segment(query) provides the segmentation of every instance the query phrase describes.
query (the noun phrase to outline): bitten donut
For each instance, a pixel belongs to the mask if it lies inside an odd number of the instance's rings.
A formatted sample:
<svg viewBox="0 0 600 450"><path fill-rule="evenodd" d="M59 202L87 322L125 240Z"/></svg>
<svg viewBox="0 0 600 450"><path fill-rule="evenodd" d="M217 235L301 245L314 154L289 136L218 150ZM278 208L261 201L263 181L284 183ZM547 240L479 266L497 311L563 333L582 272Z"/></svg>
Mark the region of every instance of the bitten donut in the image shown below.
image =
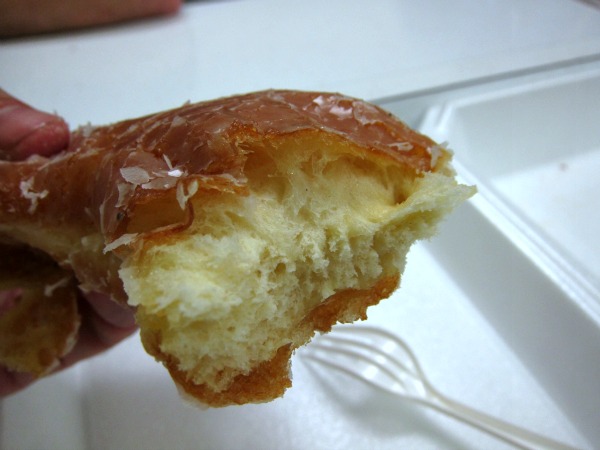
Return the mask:
<svg viewBox="0 0 600 450"><path fill-rule="evenodd" d="M0 317L0 362L13 369L44 375L69 351L78 336L77 290L102 292L134 307L144 348L166 367L183 392L210 406L263 402L279 397L290 385L290 358L294 349L308 342L316 331L328 331L334 323L366 319L366 308L389 296L398 286L408 250L415 240L432 236L442 217L474 192L455 181L450 152L375 105L339 94L270 90L194 104L106 126L84 126L72 133L70 148L51 158L33 157L23 162L0 162L0 289L20 289L14 306Z"/></svg>

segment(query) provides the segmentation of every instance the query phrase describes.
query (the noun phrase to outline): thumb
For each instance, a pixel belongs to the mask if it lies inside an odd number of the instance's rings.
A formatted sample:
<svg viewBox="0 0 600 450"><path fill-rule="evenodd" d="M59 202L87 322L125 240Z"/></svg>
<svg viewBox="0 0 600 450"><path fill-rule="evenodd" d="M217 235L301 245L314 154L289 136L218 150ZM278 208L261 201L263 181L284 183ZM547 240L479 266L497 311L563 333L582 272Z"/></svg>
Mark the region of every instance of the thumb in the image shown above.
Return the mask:
<svg viewBox="0 0 600 450"><path fill-rule="evenodd" d="M64 120L58 116L37 110L11 96L0 88L0 160L22 160L32 155L37 154L44 156L48 156L63 150L68 146L70 133L68 126Z"/></svg>

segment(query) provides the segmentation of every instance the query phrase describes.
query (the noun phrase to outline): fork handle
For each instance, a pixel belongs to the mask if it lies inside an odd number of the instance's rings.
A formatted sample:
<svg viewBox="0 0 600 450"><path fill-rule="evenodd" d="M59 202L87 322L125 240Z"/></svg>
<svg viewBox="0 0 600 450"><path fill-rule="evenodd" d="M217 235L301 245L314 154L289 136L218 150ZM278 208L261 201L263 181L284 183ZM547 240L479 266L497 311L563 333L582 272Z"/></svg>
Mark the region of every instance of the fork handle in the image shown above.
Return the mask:
<svg viewBox="0 0 600 450"><path fill-rule="evenodd" d="M576 448L505 421L492 416L449 398L440 393L429 384L427 388L429 396L427 398L419 397L409 397L414 401L429 407L489 434L506 442L518 448L529 450L577 450Z"/></svg>

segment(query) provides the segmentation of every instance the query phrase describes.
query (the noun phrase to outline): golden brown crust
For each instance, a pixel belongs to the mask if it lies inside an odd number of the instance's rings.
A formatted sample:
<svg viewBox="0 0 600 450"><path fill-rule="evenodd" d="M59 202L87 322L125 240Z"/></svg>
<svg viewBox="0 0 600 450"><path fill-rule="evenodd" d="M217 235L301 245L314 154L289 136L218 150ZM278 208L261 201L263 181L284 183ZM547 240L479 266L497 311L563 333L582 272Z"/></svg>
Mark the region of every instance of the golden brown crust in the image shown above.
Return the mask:
<svg viewBox="0 0 600 450"><path fill-rule="evenodd" d="M327 299L316 308L305 318L304 323L310 329L322 332L327 332L331 330L332 326L339 322L344 323L367 319L367 308L375 305L392 294L399 284L400 278L400 274L381 278L371 289L365 290L348 289L338 292Z"/></svg>
<svg viewBox="0 0 600 450"><path fill-rule="evenodd" d="M67 235L75 242L90 234L98 234L111 251L105 255L101 270L91 273L79 273L80 265L72 262L74 256L65 254L65 247L32 242L27 243L46 252L63 266L74 271L78 278L98 278L90 286L125 302L125 296L115 273L106 273L119 265L114 259L120 256L134 240L152 233L168 234L178 232L190 224L193 212L188 202L193 193L228 192L247 194L244 166L246 159L245 143L277 137L306 133L339 136L340 140L356 144L365 152L376 154L416 173L435 171L448 154L430 139L414 131L382 109L362 101L337 94L290 91L265 91L188 105L168 111L101 127L82 127L73 133L70 146L66 152L51 158L34 157L24 162L9 163L0 161L0 231L22 240L22 228L54 230ZM156 221L148 220L147 210L162 212Z"/></svg>
<svg viewBox="0 0 600 450"><path fill-rule="evenodd" d="M298 337L294 343L279 348L273 358L260 364L248 374L236 376L228 389L216 392L205 385L199 385L190 381L186 373L180 370L178 361L160 351L160 336L156 334L144 336L143 341L148 352L164 362L172 377L178 385L186 394L208 406L217 407L238 404L265 402L282 396L287 388L291 387L290 366L290 358L294 350L307 342L313 336L315 331L328 332L338 322L345 323L367 319L367 308L390 296L398 286L399 275L381 278L370 290L347 289L336 293L325 300L316 308L311 311L298 326L296 330Z"/></svg>
<svg viewBox="0 0 600 450"><path fill-rule="evenodd" d="M430 149L438 147L432 140L414 131L380 108L358 100L335 94L289 91L265 91L256 93L183 106L176 109L103 127L82 127L73 134L71 145L65 153L49 159L36 158L20 163L0 163L0 222L32 221L42 216L46 227L53 221L56 226L68 225L82 229L99 230L110 242L131 231L127 227L141 205L177 198L177 189L185 194L193 181L199 191L244 192L246 180L243 169L246 157L242 142L265 137L288 135L307 131L333 134L358 145L366 152L374 152L416 172L435 171L435 160ZM173 212L174 222L163 225L179 225L186 220L183 214Z"/></svg>
<svg viewBox="0 0 600 450"><path fill-rule="evenodd" d="M81 286L105 293L122 302L127 300L118 272L121 262L137 245L163 241L190 226L194 215L191 199L223 192L248 196L249 188L244 170L250 144L283 138L296 139L319 136L347 149L351 147L369 159L396 166L415 177L427 172L446 171L449 154L428 138L418 133L376 106L338 94L289 91L266 91L183 106L176 109L103 127L82 127L73 133L70 147L66 152L51 158L34 157L24 162L0 162L0 241L18 242L46 253L56 264L56 273L74 275ZM189 382L174 360L160 351L160 335L141 330L146 349L165 363L174 379L189 393L212 405L261 401L281 395L289 384L288 361L294 347L306 342L315 330L327 330L337 321L349 321L365 317L366 308L391 294L398 284L400 274L388 275L378 279L370 289L339 291L313 310L295 330L294 344L281 347L271 360L262 363L248 374L238 376L229 389L217 393ZM78 321L65 292L61 298L70 333ZM49 298L58 302L61 289L56 289ZM9 279L12 273L0 266L0 274ZM23 308L22 315L34 314ZM10 360L0 357L6 365ZM32 367L25 369L43 372Z"/></svg>
<svg viewBox="0 0 600 450"><path fill-rule="evenodd" d="M236 376L229 388L222 391L216 392L205 385L199 385L189 381L186 373L179 370L177 364L169 362L165 363L168 370L174 380L183 392L207 406L216 407L266 402L282 396L291 385L290 368L290 361L292 350L290 344L279 348L274 357L261 363L248 374Z"/></svg>

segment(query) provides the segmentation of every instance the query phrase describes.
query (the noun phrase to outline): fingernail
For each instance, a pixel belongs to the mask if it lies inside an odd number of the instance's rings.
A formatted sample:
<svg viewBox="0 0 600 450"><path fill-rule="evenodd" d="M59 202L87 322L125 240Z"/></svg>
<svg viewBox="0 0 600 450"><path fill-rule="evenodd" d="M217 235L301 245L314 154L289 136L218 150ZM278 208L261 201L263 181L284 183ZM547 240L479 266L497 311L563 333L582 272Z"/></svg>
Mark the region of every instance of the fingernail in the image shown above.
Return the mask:
<svg viewBox="0 0 600 450"><path fill-rule="evenodd" d="M22 103L16 101L6 103L0 107L0 149L2 158L10 160L23 160L35 153L46 157L67 148L70 136L67 124L60 117L33 109Z"/></svg>

